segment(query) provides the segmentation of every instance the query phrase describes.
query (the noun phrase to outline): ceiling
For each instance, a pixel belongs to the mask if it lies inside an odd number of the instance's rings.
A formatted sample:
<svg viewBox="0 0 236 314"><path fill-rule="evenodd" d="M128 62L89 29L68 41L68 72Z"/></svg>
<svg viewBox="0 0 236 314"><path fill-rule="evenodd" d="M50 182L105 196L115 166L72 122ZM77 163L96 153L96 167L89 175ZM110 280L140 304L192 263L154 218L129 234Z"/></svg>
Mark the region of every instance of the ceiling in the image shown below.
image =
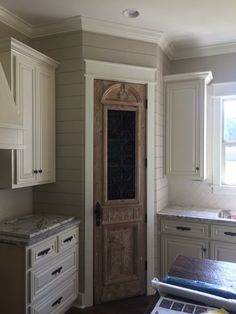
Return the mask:
<svg viewBox="0 0 236 314"><path fill-rule="evenodd" d="M45 24L58 22L63 19L78 16L83 16L126 25L157 31L165 34L172 46L177 50L201 48L218 45L229 45L236 44L236 0L134 0L41 0L0 0L0 5L24 20L34 26ZM120 13L127 8L134 8L140 11L140 16L135 19L127 19Z"/></svg>

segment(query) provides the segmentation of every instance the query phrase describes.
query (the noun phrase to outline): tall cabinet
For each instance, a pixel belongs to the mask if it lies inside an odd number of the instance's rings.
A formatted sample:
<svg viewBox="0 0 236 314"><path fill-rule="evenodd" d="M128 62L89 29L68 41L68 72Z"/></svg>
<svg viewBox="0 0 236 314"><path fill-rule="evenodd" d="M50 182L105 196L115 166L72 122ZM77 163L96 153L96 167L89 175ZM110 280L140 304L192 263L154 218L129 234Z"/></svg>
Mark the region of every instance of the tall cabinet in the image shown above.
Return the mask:
<svg viewBox="0 0 236 314"><path fill-rule="evenodd" d="M171 75L164 76L165 88L166 118L166 171L168 175L176 175L187 176L193 179L200 180L205 179L206 171L206 112L207 86L212 80L212 72L200 72L198 73L191 73Z"/></svg>
<svg viewBox="0 0 236 314"><path fill-rule="evenodd" d="M57 62L12 38L0 42L0 58L15 100L19 114L24 126L24 140L25 150L12 151L0 151L0 171L4 174L0 178L0 188L15 188L53 182L55 181L55 78L55 69L58 65Z"/></svg>

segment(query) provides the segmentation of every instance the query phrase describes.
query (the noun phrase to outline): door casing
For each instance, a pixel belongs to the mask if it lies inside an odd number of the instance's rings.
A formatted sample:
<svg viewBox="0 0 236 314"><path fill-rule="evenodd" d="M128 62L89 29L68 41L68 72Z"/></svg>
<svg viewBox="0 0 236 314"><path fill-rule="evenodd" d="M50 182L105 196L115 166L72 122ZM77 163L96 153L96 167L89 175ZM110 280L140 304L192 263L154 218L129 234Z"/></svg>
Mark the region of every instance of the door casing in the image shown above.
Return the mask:
<svg viewBox="0 0 236 314"><path fill-rule="evenodd" d="M155 252L156 242L154 237L155 233L155 222L156 218L155 201L155 175L153 169L155 169L155 98L156 76L157 68L135 66L85 59L85 191L84 242L84 288L84 292L79 292L79 302L82 307L93 305L93 183L93 169L94 125L94 79L101 79L125 82L147 84L147 94L148 102L147 119L146 123L147 127L147 134L146 149L148 162L147 163L146 178L147 200L146 204L147 208L147 294L153 294L154 292L150 284L151 280L154 276L155 272Z"/></svg>

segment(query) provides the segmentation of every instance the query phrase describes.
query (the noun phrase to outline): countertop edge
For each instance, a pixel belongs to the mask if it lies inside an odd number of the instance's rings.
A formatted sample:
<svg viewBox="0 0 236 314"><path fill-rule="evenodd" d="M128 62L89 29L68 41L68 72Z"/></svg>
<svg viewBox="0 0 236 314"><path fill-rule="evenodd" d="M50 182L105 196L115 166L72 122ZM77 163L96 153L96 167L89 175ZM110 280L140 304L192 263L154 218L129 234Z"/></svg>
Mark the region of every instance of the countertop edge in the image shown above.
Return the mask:
<svg viewBox="0 0 236 314"><path fill-rule="evenodd" d="M3 235L0 234L0 243L9 244L9 245L26 246L30 246L35 244L52 236L58 233L70 228L74 226L79 226L80 222L80 220L76 219L73 220L66 223L62 224L56 228L50 229L33 237L29 238L22 238L13 236Z"/></svg>
<svg viewBox="0 0 236 314"><path fill-rule="evenodd" d="M205 217L193 216L191 209L184 208L180 208L176 206L176 208L173 207L175 206L171 206L161 210L161 211L157 212L157 216L167 219L171 219L186 220L190 221L206 223L215 224L234 226L236 225L236 220L223 218L215 217L216 218L210 217ZM214 209L216 210L210 209L209 212L217 214L220 210ZM199 210L199 214L202 213L204 216L204 212L207 216L207 211L205 210ZM171 213L170 210L174 211L176 211ZM194 209L194 211L198 211L197 209Z"/></svg>

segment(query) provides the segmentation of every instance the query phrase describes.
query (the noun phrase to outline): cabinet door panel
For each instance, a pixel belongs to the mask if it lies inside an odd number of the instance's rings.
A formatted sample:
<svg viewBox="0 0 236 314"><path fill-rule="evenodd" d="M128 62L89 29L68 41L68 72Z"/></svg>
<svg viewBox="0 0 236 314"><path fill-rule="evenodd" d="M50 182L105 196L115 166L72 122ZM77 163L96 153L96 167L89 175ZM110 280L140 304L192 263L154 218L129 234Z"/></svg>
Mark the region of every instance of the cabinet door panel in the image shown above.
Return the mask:
<svg viewBox="0 0 236 314"><path fill-rule="evenodd" d="M211 244L211 257L212 259L221 261L230 262L236 263L236 244L233 243L217 242L212 241Z"/></svg>
<svg viewBox="0 0 236 314"><path fill-rule="evenodd" d="M33 63L31 63L29 59L22 56L15 55L15 59L14 66L16 80L15 81L15 91L16 103L18 106L19 114L23 120L24 130L24 140L25 150L18 150L16 153L16 170L15 183L20 185L23 184L23 185L27 184L34 183L35 179L34 169L35 165L35 157L34 136L34 132L35 100L34 96L35 86L35 67Z"/></svg>
<svg viewBox="0 0 236 314"><path fill-rule="evenodd" d="M176 175L187 176L190 178L203 180L206 176L206 106L207 86L212 79L212 72L196 72L194 73L178 74L168 75L164 76L165 88L166 116L166 172L170 175Z"/></svg>
<svg viewBox="0 0 236 314"><path fill-rule="evenodd" d="M199 167L200 156L199 135L199 114L200 106L205 105L201 98L200 87L200 83L198 82L181 82L169 84L167 87L167 169L168 173L193 176L197 176L199 172L195 169Z"/></svg>
<svg viewBox="0 0 236 314"><path fill-rule="evenodd" d="M207 250L208 242L205 240L194 239L190 238L177 237L167 235L163 235L161 239L162 266L162 276L165 276L173 263L179 254L180 255L189 256L199 258L207 258L208 256Z"/></svg>
<svg viewBox="0 0 236 314"><path fill-rule="evenodd" d="M38 182L51 182L55 181L55 102L54 98L55 92L55 86L54 71L52 71L46 67L38 68L37 78L38 82L37 105L38 110L37 119L37 129L36 140L38 144L37 149L37 163L39 172L38 177Z"/></svg>

